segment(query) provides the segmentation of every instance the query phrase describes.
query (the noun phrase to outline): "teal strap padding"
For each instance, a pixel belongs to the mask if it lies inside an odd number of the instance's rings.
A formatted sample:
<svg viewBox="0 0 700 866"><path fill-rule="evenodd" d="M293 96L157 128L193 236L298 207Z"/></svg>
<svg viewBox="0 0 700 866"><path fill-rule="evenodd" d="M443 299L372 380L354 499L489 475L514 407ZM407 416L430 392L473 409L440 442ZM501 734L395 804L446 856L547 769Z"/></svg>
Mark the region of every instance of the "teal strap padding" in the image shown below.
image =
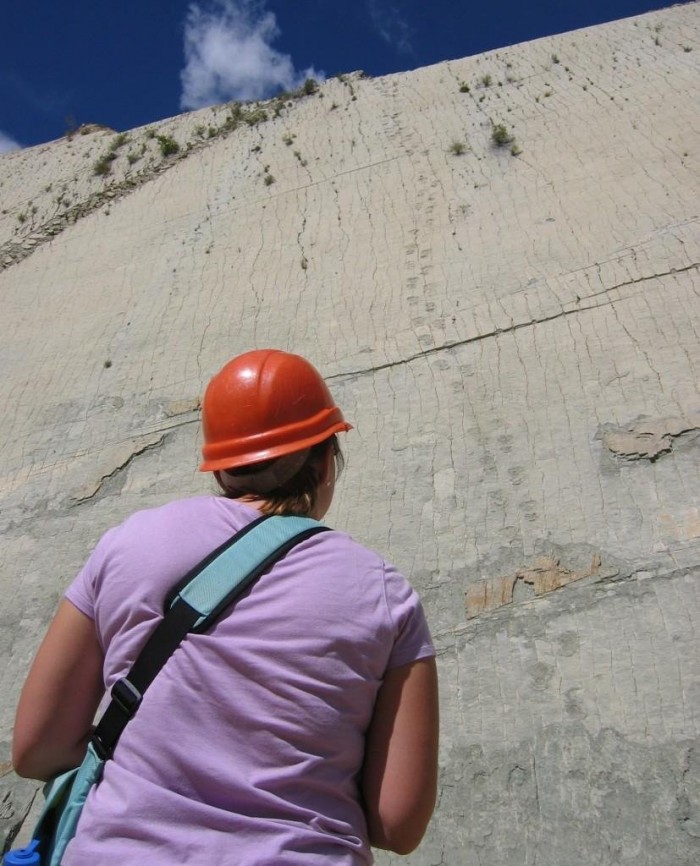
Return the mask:
<svg viewBox="0 0 700 866"><path fill-rule="evenodd" d="M217 606L263 562L277 550L300 533L320 526L319 522L310 518L289 516L274 516L257 525L222 553L190 581L175 598L181 598L205 619Z"/></svg>
<svg viewBox="0 0 700 866"><path fill-rule="evenodd" d="M91 789L101 777L104 763L97 755L91 743L82 762L78 768L63 774L47 785L45 789L46 801L34 831L33 838L38 839L42 866L60 866L67 845L74 835L83 806ZM56 822L55 827L52 818L54 812Z"/></svg>

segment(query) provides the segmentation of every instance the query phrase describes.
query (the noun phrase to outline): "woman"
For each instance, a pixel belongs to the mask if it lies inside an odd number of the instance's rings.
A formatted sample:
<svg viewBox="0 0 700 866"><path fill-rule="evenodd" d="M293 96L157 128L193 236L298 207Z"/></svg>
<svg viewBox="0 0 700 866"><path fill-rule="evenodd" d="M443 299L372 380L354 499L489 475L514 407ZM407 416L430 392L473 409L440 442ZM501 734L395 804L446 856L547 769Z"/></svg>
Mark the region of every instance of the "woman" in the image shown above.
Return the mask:
<svg viewBox="0 0 700 866"><path fill-rule="evenodd" d="M176 863L266 866L372 863L370 845L406 854L419 844L434 808L438 737L437 676L429 632L416 594L394 568L341 532L329 531L304 540L279 561L205 634L190 634L159 673L120 740L99 784L92 789L63 861L65 866L87 863L166 866ZM38 652L20 698L13 741L13 763L18 774L44 780L82 761L95 712L106 689L126 673L161 616L165 595L196 563L260 514L304 514L320 520L330 507L341 457L336 434L350 429L316 369L300 356L263 349L237 357L209 382L202 408L204 439L202 471L213 471L224 496L199 496L137 513L105 534L68 590Z"/></svg>

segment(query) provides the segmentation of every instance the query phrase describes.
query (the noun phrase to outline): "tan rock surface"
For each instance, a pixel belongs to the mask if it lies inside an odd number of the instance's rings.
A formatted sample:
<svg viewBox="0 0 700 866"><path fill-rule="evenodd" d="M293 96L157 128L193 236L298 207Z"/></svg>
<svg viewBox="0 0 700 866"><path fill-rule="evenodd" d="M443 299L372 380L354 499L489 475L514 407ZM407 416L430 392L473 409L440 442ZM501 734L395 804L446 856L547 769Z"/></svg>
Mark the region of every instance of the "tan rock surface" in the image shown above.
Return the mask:
<svg viewBox="0 0 700 866"><path fill-rule="evenodd" d="M6 760L16 696L37 642L58 598L100 533L133 510L208 488L209 480L197 474L198 398L206 381L231 355L254 346L275 346L307 354L322 370L356 430L347 437L348 468L329 521L388 554L422 591L441 659L443 725L441 799L428 839L405 863L498 866L585 864L690 864L698 861L700 826L698 579L700 568L700 232L700 4L693 4L372 81L353 75L327 82L318 94L266 108L268 119L223 130L230 107L206 109L127 134L99 130L0 157L0 294L2 301L0 464L2 631L0 762ZM18 786L6 773L5 826L13 833L28 804L31 786ZM158 135L178 141L179 153L162 156ZM512 141L497 147L492 134L500 124ZM95 174L95 165L111 153L108 174Z"/></svg>

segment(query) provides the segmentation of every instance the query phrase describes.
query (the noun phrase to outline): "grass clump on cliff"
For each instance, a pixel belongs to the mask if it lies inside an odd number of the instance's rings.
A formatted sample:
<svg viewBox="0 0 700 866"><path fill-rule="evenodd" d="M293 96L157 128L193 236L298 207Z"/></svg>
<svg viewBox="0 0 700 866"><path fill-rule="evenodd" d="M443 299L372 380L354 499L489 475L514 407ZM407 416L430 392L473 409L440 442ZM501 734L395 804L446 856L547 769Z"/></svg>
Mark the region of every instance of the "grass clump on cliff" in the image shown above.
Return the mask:
<svg viewBox="0 0 700 866"><path fill-rule="evenodd" d="M319 83L313 78L307 78L301 86L292 91L282 91L278 93L276 99L284 101L298 99L303 97L313 95L319 91ZM345 83L345 78L338 76L339 79Z"/></svg>
<svg viewBox="0 0 700 866"><path fill-rule="evenodd" d="M162 156L166 157L177 153L180 149L178 142L170 136L164 135L155 135L156 139L160 148Z"/></svg>
<svg viewBox="0 0 700 866"><path fill-rule="evenodd" d="M514 136L510 133L505 125L501 123L502 124L494 124L491 135L491 139L494 145L498 147L503 147L514 142Z"/></svg>
<svg viewBox="0 0 700 866"><path fill-rule="evenodd" d="M268 119L268 113L261 107L256 105L248 106L242 104L238 102L232 102L229 106L229 111L224 121L223 125L219 128L219 132L232 132L238 127L240 123L244 123L250 126L254 126Z"/></svg>
<svg viewBox="0 0 700 866"><path fill-rule="evenodd" d="M117 158L117 154L112 149L109 152L95 162L93 166L93 174L97 176L107 176L111 171L111 163Z"/></svg>
<svg viewBox="0 0 700 866"><path fill-rule="evenodd" d="M127 133L118 133L112 140L107 153L97 160L93 165L93 174L97 176L107 176L111 171L112 162L118 158L118 151L131 139ZM128 162L132 163L130 157Z"/></svg>
<svg viewBox="0 0 700 866"><path fill-rule="evenodd" d="M262 108L257 108L244 113L242 120L249 126L255 126L260 123L266 121L268 118L267 112Z"/></svg>
<svg viewBox="0 0 700 866"><path fill-rule="evenodd" d="M129 135L126 133L121 133L116 135L112 142L110 146L110 151L115 152L119 149L125 144L129 141Z"/></svg>
<svg viewBox="0 0 700 866"><path fill-rule="evenodd" d="M516 141L514 136L503 123L498 124L494 124L492 129L491 138L493 145L498 148L502 148L510 145L510 152L512 156L517 156L522 153L522 149Z"/></svg>

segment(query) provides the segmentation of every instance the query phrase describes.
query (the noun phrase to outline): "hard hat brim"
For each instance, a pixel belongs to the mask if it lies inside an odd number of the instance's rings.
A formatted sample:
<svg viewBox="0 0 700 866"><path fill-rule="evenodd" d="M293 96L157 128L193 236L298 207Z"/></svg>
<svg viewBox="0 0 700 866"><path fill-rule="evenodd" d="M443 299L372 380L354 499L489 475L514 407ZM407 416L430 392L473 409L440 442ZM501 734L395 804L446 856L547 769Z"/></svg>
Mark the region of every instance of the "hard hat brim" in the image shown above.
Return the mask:
<svg viewBox="0 0 700 866"><path fill-rule="evenodd" d="M240 453L236 454L238 440L231 440L205 445L203 449L203 460L199 467L199 471L204 472L231 469L266 461L308 448L329 438L336 433L352 430L352 425L344 420L340 411L336 406L296 425L285 425L263 433L255 437L250 437L240 444Z"/></svg>

